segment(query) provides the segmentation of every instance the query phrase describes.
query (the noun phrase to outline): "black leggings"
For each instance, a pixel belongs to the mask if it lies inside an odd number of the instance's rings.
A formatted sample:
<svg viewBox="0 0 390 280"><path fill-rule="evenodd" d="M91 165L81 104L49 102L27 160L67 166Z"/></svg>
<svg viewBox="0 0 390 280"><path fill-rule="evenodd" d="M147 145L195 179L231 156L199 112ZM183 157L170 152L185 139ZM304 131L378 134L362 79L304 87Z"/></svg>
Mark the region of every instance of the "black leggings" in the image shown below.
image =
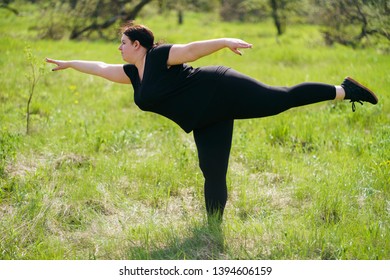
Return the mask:
<svg viewBox="0 0 390 280"><path fill-rule="evenodd" d="M291 108L328 100L333 100L336 96L336 91L333 85L317 83L304 83L291 87L274 87L268 86L233 70L228 70L219 82L218 89L204 115L197 126L193 131L194 137L198 152L199 164L205 179L204 189L206 208L208 216L216 216L221 219L223 214L227 199L227 192L226 177L232 140L234 119L258 118L275 115Z"/></svg>

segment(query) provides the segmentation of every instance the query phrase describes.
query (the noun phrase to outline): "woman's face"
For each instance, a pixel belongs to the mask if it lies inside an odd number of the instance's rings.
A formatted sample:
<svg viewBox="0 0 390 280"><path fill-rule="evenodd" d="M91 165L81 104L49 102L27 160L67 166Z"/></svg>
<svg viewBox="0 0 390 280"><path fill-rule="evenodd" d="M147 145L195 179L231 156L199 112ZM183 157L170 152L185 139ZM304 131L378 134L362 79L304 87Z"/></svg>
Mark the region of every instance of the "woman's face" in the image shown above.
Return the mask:
<svg viewBox="0 0 390 280"><path fill-rule="evenodd" d="M129 63L134 63L135 55L136 48L134 46L132 41L124 34L123 34L121 38L121 43L118 49L122 52L121 53L123 60Z"/></svg>

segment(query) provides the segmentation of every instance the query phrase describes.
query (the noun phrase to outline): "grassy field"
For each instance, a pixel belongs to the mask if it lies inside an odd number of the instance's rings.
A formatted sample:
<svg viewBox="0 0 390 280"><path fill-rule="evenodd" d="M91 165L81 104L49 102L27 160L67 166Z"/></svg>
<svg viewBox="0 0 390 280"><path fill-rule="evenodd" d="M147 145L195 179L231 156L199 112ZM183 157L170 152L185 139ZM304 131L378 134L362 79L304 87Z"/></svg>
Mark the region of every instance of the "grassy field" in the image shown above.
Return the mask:
<svg viewBox="0 0 390 280"><path fill-rule="evenodd" d="M377 106L357 104L357 111L353 114L349 102L327 102L294 109L271 118L236 121L228 179L229 197L221 232L207 226L203 198L203 179L199 169L192 134L186 134L175 124L157 115L142 112L134 105L131 86L119 85L72 71L50 72L51 66L46 66L46 73L37 85L32 103L32 133L26 136L26 107L29 85L25 75L31 73L23 50L30 45L33 55L41 60L45 58L99 60L111 63L122 63L117 42L93 42L45 41L35 39L35 32L29 28L39 15L23 13L18 17L0 8L0 242L0 259L390 259L390 63L389 46L384 44L365 49L352 49L339 46L328 47L323 45L318 28L307 26L288 26L287 34L276 40L272 24L251 24L221 23L206 15L187 15L185 25L177 26L175 21L161 17L145 17L144 23L152 28L158 38L173 43L218 37L239 37L255 45L241 57L225 50L198 61L193 66L216 64L229 66L271 85L292 85L306 80L340 84L345 76L350 75L376 91L380 101Z"/></svg>

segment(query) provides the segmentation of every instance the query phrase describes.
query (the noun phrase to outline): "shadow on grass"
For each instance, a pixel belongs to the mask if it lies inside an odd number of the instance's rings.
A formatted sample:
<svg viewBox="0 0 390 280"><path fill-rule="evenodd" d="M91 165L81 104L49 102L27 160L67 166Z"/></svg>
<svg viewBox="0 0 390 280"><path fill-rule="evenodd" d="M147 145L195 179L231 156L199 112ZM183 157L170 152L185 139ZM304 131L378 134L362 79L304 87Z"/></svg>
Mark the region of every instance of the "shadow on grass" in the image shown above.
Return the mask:
<svg viewBox="0 0 390 280"><path fill-rule="evenodd" d="M190 260L204 260L225 259L224 250L225 252L224 235L222 229L218 226L212 226L206 225L191 229L189 236L183 239L178 236L171 236L170 239L165 246L158 248L160 246L149 246L149 248L141 247L137 247L129 248L129 256L131 259L154 260L179 260L183 259Z"/></svg>

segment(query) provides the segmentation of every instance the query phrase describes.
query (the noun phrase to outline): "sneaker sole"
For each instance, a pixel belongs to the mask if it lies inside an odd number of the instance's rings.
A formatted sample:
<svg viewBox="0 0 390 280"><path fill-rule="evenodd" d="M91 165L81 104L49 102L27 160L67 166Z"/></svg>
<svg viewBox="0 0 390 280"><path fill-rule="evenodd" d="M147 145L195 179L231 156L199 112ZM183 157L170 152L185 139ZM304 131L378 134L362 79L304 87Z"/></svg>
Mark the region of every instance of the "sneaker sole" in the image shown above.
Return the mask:
<svg viewBox="0 0 390 280"><path fill-rule="evenodd" d="M371 102L369 103L376 104L378 103L378 99L376 95L369 89L358 82L352 78L350 77L346 77L346 79L358 86L362 88L371 94L372 96L375 100L375 102Z"/></svg>

